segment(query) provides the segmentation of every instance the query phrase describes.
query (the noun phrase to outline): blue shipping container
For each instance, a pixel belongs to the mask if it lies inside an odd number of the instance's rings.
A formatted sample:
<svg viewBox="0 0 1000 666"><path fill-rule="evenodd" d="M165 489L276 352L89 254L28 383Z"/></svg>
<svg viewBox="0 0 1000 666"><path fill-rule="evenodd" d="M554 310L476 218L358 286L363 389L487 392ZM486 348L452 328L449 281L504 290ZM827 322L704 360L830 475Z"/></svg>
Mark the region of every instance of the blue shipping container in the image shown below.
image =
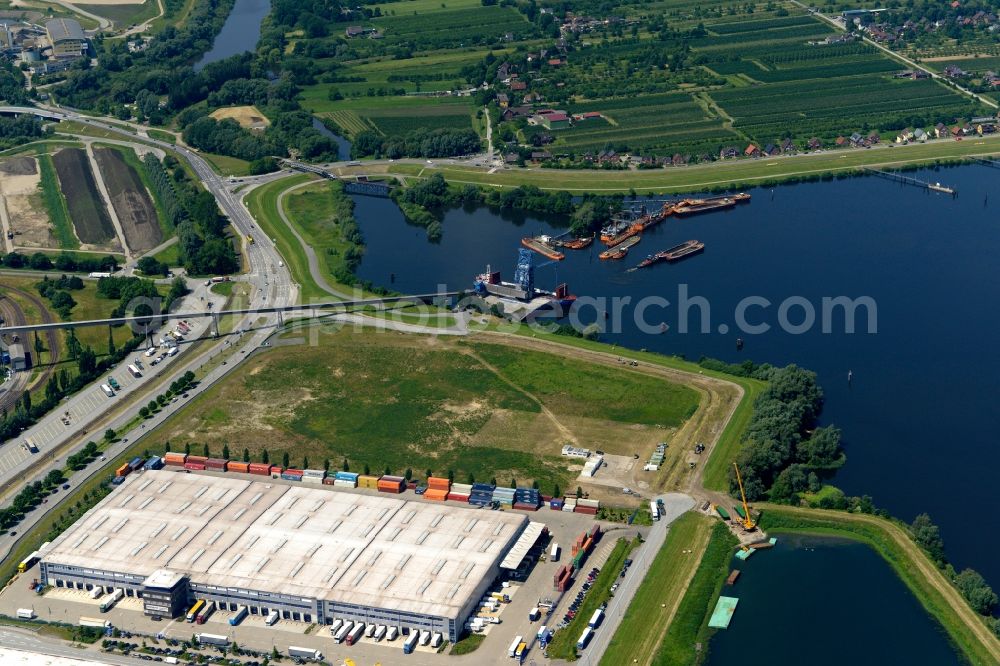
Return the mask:
<svg viewBox="0 0 1000 666"><path fill-rule="evenodd" d="M125 479L125 477L120 476L116 476L113 480L113 485L120 485Z"/></svg>
<svg viewBox="0 0 1000 666"><path fill-rule="evenodd" d="M282 479L289 480L301 481L302 476L298 474L294 474L282 473L281 476Z"/></svg>
<svg viewBox="0 0 1000 666"><path fill-rule="evenodd" d="M144 460L140 457L135 457L130 461L129 466L133 471L138 470L143 464Z"/></svg>
<svg viewBox="0 0 1000 666"><path fill-rule="evenodd" d="M162 458L155 456L149 459L144 465L144 468L148 470L154 470L161 469L164 465Z"/></svg>

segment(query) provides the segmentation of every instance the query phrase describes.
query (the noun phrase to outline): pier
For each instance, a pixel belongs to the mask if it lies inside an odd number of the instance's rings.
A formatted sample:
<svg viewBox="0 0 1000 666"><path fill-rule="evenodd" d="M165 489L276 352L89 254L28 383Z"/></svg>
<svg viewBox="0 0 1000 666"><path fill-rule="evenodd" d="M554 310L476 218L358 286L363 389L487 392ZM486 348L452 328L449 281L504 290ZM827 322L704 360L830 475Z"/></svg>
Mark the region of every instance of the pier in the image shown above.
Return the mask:
<svg viewBox="0 0 1000 666"><path fill-rule="evenodd" d="M952 188L936 183L921 180L894 172L885 171L869 167L863 167L866 172L903 184L912 185L930 191L939 192L956 196L958 192Z"/></svg>
<svg viewBox="0 0 1000 666"><path fill-rule="evenodd" d="M390 184L377 181L362 181L345 181L344 191L349 194L354 194L379 197L385 198L389 197L392 187Z"/></svg>
<svg viewBox="0 0 1000 666"><path fill-rule="evenodd" d="M1000 168L1000 161L996 160L976 157L969 157L970 160L976 163L994 168Z"/></svg>

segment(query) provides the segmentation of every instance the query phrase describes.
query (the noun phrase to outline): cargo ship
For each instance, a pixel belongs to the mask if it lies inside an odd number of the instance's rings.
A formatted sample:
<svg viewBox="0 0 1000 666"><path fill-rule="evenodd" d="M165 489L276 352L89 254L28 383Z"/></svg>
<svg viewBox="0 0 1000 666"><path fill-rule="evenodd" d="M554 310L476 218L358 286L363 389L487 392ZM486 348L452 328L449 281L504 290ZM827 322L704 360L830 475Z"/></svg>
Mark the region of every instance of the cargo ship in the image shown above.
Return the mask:
<svg viewBox="0 0 1000 666"><path fill-rule="evenodd" d="M552 239L548 236L542 235L537 237L525 237L521 239L521 244L526 248L553 260L561 260L565 258L565 255L557 250L551 245Z"/></svg>
<svg viewBox="0 0 1000 666"><path fill-rule="evenodd" d="M635 235L620 244L605 251L598 255L601 260L619 260L627 256L629 249L640 242L642 236Z"/></svg>
<svg viewBox="0 0 1000 666"><path fill-rule="evenodd" d="M501 280L500 271L492 271L491 267L487 265L486 272L477 276L474 283L474 288L477 294L484 296L489 295L528 303L540 298L550 301L553 306L557 305L565 310L571 306L577 297L569 292L569 288L565 283L561 283L552 291L536 288L534 284L533 267L531 263L531 252L527 250L520 250L518 264L514 277L521 282L508 282Z"/></svg>
<svg viewBox="0 0 1000 666"><path fill-rule="evenodd" d="M673 210L674 214L681 216L691 215L731 208L736 205L736 200L728 197L721 197L723 198L709 199L685 200L676 205Z"/></svg>
<svg viewBox="0 0 1000 666"><path fill-rule="evenodd" d="M696 240L690 240L676 246L649 256L642 260L637 268L644 268L663 261L673 262L701 252L705 248L704 243Z"/></svg>

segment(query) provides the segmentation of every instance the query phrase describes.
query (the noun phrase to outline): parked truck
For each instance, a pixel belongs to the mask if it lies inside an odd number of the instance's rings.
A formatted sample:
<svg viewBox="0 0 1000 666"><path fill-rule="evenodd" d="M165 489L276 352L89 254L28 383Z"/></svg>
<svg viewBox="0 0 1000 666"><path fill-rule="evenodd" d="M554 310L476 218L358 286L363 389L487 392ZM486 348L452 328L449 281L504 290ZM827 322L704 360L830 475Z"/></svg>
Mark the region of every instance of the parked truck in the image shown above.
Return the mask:
<svg viewBox="0 0 1000 666"><path fill-rule="evenodd" d="M279 618L279 613L275 610L270 611L265 620L265 624L268 626L273 626L277 622Z"/></svg>
<svg viewBox="0 0 1000 666"><path fill-rule="evenodd" d="M204 633L196 634L196 639L198 643L203 645L228 646L231 642L227 636Z"/></svg>
<svg viewBox="0 0 1000 666"><path fill-rule="evenodd" d="M236 626L240 624L247 616L249 612L247 606L240 606L237 612L234 616L229 619L229 624L232 626Z"/></svg>
<svg viewBox="0 0 1000 666"><path fill-rule="evenodd" d="M387 627L384 625L378 625L375 630L373 638L377 642L381 641L386 635L387 631Z"/></svg>
<svg viewBox="0 0 1000 666"><path fill-rule="evenodd" d="M439 632L434 632L431 637L430 646L435 649L439 647L443 641L443 635Z"/></svg>
<svg viewBox="0 0 1000 666"><path fill-rule="evenodd" d="M102 600L100 606L100 612L104 613L110 611L124 596L124 590L120 588L116 589L109 595Z"/></svg>
<svg viewBox="0 0 1000 666"><path fill-rule="evenodd" d="M353 645L360 639L365 627L364 623L358 622L347 635L345 641L348 646Z"/></svg>
<svg viewBox="0 0 1000 666"><path fill-rule="evenodd" d="M593 614L588 624L589 628L596 629L603 618L603 609L597 609Z"/></svg>
<svg viewBox="0 0 1000 666"><path fill-rule="evenodd" d="M100 389L109 397L114 397L115 393L113 389L107 384L101 384Z"/></svg>
<svg viewBox="0 0 1000 666"><path fill-rule="evenodd" d="M90 627L107 629L111 627L111 623L107 620L87 617L80 617L78 624L82 627Z"/></svg>
<svg viewBox="0 0 1000 666"><path fill-rule="evenodd" d="M104 589L100 586L94 586L89 592L90 598L95 600L104 594Z"/></svg>
<svg viewBox="0 0 1000 666"><path fill-rule="evenodd" d="M39 450L37 446L32 439L26 437L25 444L26 448L30 453L35 454L39 452Z"/></svg>
<svg viewBox="0 0 1000 666"><path fill-rule="evenodd" d="M205 623L209 617L213 614L216 609L216 603L213 601L208 601L196 616L195 622L200 625Z"/></svg>
<svg viewBox="0 0 1000 666"><path fill-rule="evenodd" d="M403 654L411 654L414 650L417 644L418 638L418 633L414 631L409 634L409 635L404 642L403 647Z"/></svg>
<svg viewBox="0 0 1000 666"><path fill-rule="evenodd" d="M419 645L424 646L428 645L430 641L431 635L432 634L428 631L425 630L420 632L419 637Z"/></svg>
<svg viewBox="0 0 1000 666"><path fill-rule="evenodd" d="M291 646L289 646L288 653L290 657L315 661L321 661L323 658L323 654L318 650L310 648Z"/></svg>
<svg viewBox="0 0 1000 666"><path fill-rule="evenodd" d="M20 608L16 610L16 615L18 619L29 620L34 619L35 615L34 611L31 609Z"/></svg>
<svg viewBox="0 0 1000 666"><path fill-rule="evenodd" d="M116 381L114 377L109 375L107 378L107 382L110 387L116 391L121 389L120 384Z"/></svg>
<svg viewBox="0 0 1000 666"><path fill-rule="evenodd" d="M127 367L128 370L133 377L138 378L142 376L140 370L133 364L129 364Z"/></svg>
<svg viewBox="0 0 1000 666"><path fill-rule="evenodd" d="M394 641L398 637L399 633L399 629L396 627L389 627L386 634L386 641Z"/></svg>
<svg viewBox="0 0 1000 666"><path fill-rule="evenodd" d="M349 621L345 621L336 632L334 635L334 639L337 644L342 643L353 628L353 622Z"/></svg>
<svg viewBox="0 0 1000 666"><path fill-rule="evenodd" d="M514 639L510 645L508 652L508 656L512 658L515 657L517 650L518 646L523 642L523 636L517 635Z"/></svg>

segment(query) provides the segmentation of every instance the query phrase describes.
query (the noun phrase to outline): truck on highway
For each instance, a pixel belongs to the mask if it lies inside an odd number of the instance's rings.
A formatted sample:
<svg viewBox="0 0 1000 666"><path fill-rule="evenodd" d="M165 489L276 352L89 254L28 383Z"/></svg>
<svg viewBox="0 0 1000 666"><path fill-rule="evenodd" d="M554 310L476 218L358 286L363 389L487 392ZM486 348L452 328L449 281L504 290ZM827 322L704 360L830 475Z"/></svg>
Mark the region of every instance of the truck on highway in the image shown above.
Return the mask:
<svg viewBox="0 0 1000 666"><path fill-rule="evenodd" d="M129 364L127 367L128 371L135 377L138 378L142 376L140 370L133 364Z"/></svg>
<svg viewBox="0 0 1000 666"><path fill-rule="evenodd" d="M589 622L588 621L588 626L593 629L597 628L603 618L603 610L599 608L593 614Z"/></svg>
<svg viewBox="0 0 1000 666"><path fill-rule="evenodd" d="M403 654L411 654L416 646L418 639L418 632L412 631L409 635L404 642L403 647Z"/></svg>
<svg viewBox="0 0 1000 666"><path fill-rule="evenodd" d="M18 619L29 620L34 619L35 615L34 611L31 609L20 608L16 610L16 615Z"/></svg>
<svg viewBox="0 0 1000 666"><path fill-rule="evenodd" d="M310 648L299 647L293 646L289 646L288 653L290 657L308 660L319 661L323 659L323 654L318 650Z"/></svg>
<svg viewBox="0 0 1000 666"><path fill-rule="evenodd" d="M109 397L114 397L115 393L113 389L107 384L101 384L100 389Z"/></svg>
<svg viewBox="0 0 1000 666"><path fill-rule="evenodd" d="M228 620L228 621L231 626L235 626L239 625L242 620L246 618L249 612L247 606L240 606L236 614Z"/></svg>
<svg viewBox="0 0 1000 666"><path fill-rule="evenodd" d="M80 617L78 624L83 627L110 628L112 623L108 620L86 617Z"/></svg>
<svg viewBox="0 0 1000 666"><path fill-rule="evenodd" d="M659 506L655 500L649 502L651 517L653 521L659 521L660 515Z"/></svg>
<svg viewBox="0 0 1000 666"><path fill-rule="evenodd" d="M124 590L120 588L117 588L109 595L102 600L99 608L102 613L110 611L124 596Z"/></svg>
<svg viewBox="0 0 1000 666"><path fill-rule="evenodd" d="M277 622L279 618L279 613L275 610L270 611L265 620L265 624L268 626L273 626Z"/></svg>
<svg viewBox="0 0 1000 666"><path fill-rule="evenodd" d="M205 645L226 646L230 645L230 642L227 636L204 633L196 634L196 639L199 644Z"/></svg>

